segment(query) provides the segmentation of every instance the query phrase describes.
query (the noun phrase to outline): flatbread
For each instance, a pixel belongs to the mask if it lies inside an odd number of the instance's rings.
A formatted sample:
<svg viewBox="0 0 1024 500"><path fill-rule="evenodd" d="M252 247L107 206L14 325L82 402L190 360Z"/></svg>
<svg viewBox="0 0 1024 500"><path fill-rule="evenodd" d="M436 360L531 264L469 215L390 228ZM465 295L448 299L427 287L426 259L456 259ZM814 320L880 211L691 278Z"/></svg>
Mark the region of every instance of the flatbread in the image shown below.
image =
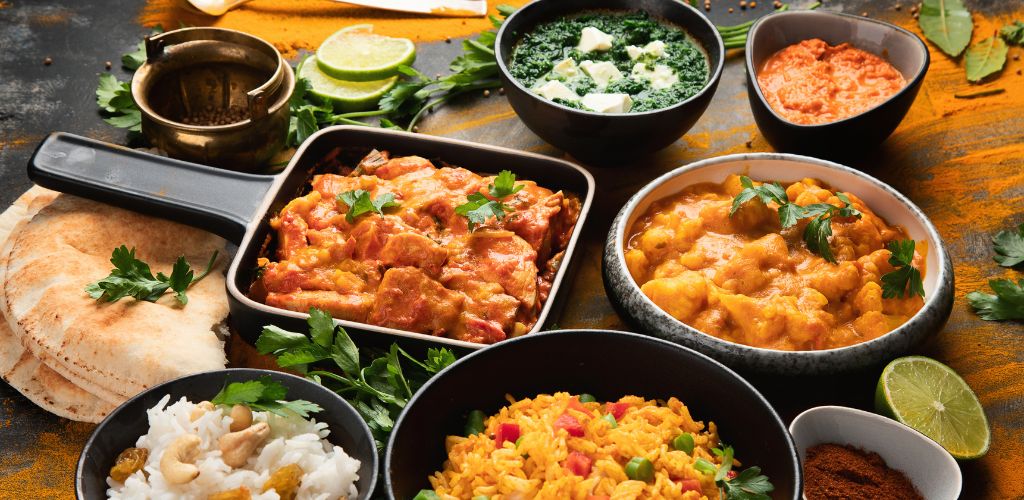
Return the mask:
<svg viewBox="0 0 1024 500"><path fill-rule="evenodd" d="M41 210L12 237L7 272L3 279L4 307L22 344L57 373L91 392L124 399L171 378L224 367L226 362L223 344L213 330L227 315L228 309L223 270L230 257L221 238L193 228L71 196L61 196ZM222 252L211 274L188 289L189 304L180 308L170 293L155 303L125 299L112 303L95 301L83 291L86 285L107 275L111 250L120 244L137 248L137 258L149 263L154 273L161 271L168 273L177 257L183 253L194 268L202 268L215 250Z"/></svg>
<svg viewBox="0 0 1024 500"><path fill-rule="evenodd" d="M28 399L49 412L77 421L97 422L116 407L115 403L103 400L74 384L51 369L25 349L8 324L6 317L0 311L0 376ZM15 203L0 215L0 283L4 274L10 247L8 237L22 227L37 212L57 197L58 193L36 186L18 198Z"/></svg>

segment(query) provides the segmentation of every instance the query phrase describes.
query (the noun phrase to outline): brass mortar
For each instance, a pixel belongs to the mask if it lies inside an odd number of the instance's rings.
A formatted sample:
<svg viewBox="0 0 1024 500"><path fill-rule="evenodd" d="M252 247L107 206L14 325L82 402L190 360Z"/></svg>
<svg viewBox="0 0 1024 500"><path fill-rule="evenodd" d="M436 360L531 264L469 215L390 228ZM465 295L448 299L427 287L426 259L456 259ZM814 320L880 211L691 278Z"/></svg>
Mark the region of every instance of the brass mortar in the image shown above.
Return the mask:
<svg viewBox="0 0 1024 500"><path fill-rule="evenodd" d="M134 74L131 90L142 116L142 132L152 145L166 151L171 157L240 171L262 171L269 159L284 146L290 118L289 101L295 85L294 71L274 47L262 39L238 31L220 28L184 28L148 37L145 41L147 60ZM212 115L214 122L241 119L227 124L208 124Z"/></svg>

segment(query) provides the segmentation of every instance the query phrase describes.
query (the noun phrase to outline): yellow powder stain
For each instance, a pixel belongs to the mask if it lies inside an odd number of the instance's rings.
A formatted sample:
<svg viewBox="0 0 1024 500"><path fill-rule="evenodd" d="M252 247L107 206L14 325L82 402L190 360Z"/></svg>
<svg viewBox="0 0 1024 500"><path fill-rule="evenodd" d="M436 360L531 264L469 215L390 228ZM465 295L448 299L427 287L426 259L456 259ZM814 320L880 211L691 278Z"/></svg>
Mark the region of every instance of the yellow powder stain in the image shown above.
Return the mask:
<svg viewBox="0 0 1024 500"><path fill-rule="evenodd" d="M486 115L480 118L465 120L451 121L446 125L438 127L429 127L429 133L433 135L445 135L469 129L481 127L491 123L507 120L517 117L515 112L510 109L505 111Z"/></svg>
<svg viewBox="0 0 1024 500"><path fill-rule="evenodd" d="M93 429L94 425L68 421L63 421L63 428L56 432L45 432L40 434L35 442L24 448L13 450L6 447L0 457L0 470L7 472L0 480L0 492L10 493L19 492L27 498L40 498L53 499L74 498L74 481L79 449Z"/></svg>
<svg viewBox="0 0 1024 500"><path fill-rule="evenodd" d="M273 44L287 59L296 56L300 50L315 50L324 39L341 28L351 24L372 23L377 34L409 38L417 42L436 41L475 34L494 27L487 18L456 18L429 16L387 11L343 4L328 0L311 0L300 2L283 2L276 0L255 0L216 18L205 15L192 8L183 0L149 0L140 15L139 22L148 27L159 25L167 29L177 28L181 23L191 26L211 26L239 30L262 38ZM499 4L522 5L526 0L489 0L490 12L496 14L495 6Z"/></svg>

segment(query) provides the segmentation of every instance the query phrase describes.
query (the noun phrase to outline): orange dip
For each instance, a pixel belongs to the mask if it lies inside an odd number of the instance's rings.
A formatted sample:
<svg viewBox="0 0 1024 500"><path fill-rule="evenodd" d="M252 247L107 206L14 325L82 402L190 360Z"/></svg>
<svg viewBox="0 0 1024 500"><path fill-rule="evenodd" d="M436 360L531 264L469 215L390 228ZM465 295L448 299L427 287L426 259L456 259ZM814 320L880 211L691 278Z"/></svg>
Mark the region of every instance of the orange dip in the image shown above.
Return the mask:
<svg viewBox="0 0 1024 500"><path fill-rule="evenodd" d="M776 205L753 199L742 206L733 216L729 215L733 198L743 190L738 175L730 175L722 184L700 183L654 203L629 230L625 258L629 272L648 298L671 316L705 333L737 343L778 350L818 350L848 346L876 338L904 323L924 305L922 297L882 298L881 276L893 270L886 245L889 241L909 239L903 227L887 224L853 193L845 193L863 217L833 219L830 245L838 263L830 263L808 249L802 238L807 219L788 229L781 229ZM843 206L833 190L816 179L804 179L786 186L787 197L800 206L821 203ZM913 263L924 274L925 245L918 241Z"/></svg>
<svg viewBox="0 0 1024 500"><path fill-rule="evenodd" d="M902 74L882 58L844 43L833 47L819 39L809 39L787 47L772 55L765 63L757 76L759 86L770 106L784 118L796 124L809 125L832 122L859 114L885 101L905 86L906 82Z"/></svg>

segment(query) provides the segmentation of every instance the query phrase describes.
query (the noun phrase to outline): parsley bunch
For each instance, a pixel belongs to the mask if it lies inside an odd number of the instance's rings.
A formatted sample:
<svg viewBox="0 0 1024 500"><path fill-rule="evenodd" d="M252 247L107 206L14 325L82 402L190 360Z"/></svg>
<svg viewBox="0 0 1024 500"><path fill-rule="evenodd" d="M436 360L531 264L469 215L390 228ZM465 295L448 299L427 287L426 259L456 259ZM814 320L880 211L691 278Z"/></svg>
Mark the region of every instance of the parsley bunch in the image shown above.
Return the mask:
<svg viewBox="0 0 1024 500"><path fill-rule="evenodd" d="M835 192L844 206L840 207L825 203L818 203L802 206L790 202L784 188L778 183L764 183L756 187L748 176L740 176L740 182L744 189L734 198L730 212L730 216L734 215L744 203L756 198L766 205L773 202L779 206L778 211L781 228L793 227L801 219L810 218L803 232L803 239L810 251L821 256L827 261L833 263L837 262L827 241L832 234L831 222L834 217L853 217L859 219L863 215L852 204L848 197L843 192Z"/></svg>
<svg viewBox="0 0 1024 500"><path fill-rule="evenodd" d="M338 203L347 205L349 208L346 214L346 222L353 223L356 217L371 212L383 215L383 209L388 208L397 207L401 204L395 201L395 197L393 193L384 193L375 199L371 198L369 192L362 190L354 190L341 193L337 195L336 200Z"/></svg>
<svg viewBox="0 0 1024 500"><path fill-rule="evenodd" d="M924 292L921 271L912 265L916 244L915 240L909 239L908 240L892 241L886 246L891 253L888 263L895 267L894 271L881 276L883 298L891 298L917 295L924 298Z"/></svg>
<svg viewBox="0 0 1024 500"><path fill-rule="evenodd" d="M695 469L705 474L714 474L715 483L723 492L723 498L727 500L770 500L768 493L774 490L774 486L770 482L768 477L761 474L761 467L753 466L746 469L730 478L730 474L732 470L734 452L732 446L725 446L724 450L720 448L713 448L711 452L723 459L720 467L702 458L698 458L693 465Z"/></svg>
<svg viewBox="0 0 1024 500"><path fill-rule="evenodd" d="M135 257L135 247L129 250L124 244L113 250L110 261L115 267L107 277L86 286L85 291L94 299L110 302L114 302L125 297L133 297L138 300L155 302L169 289L175 292L175 297L183 306L188 303L186 289L206 276L211 270L219 252L215 251L202 274L196 276L184 256L180 256L173 266L170 276L159 273L154 276L148 264Z"/></svg>
<svg viewBox="0 0 1024 500"><path fill-rule="evenodd" d="M1024 279L1020 279L1016 283L1011 279L998 279L987 282L995 295L976 291L968 293L966 297L970 305L983 320L995 321L1008 320L1024 320ZM1024 262L1024 223L1013 230L1000 231L992 239L996 255L994 259L1000 266L1014 268Z"/></svg>
<svg viewBox="0 0 1024 500"><path fill-rule="evenodd" d="M243 404L253 410L270 412L286 417L293 413L307 419L310 413L316 413L322 411L321 406L305 400L284 401L288 389L282 384L274 380L269 376L263 376L256 380L228 384L210 401L215 405L232 406L238 404Z"/></svg>
<svg viewBox="0 0 1024 500"><path fill-rule="evenodd" d="M275 356L278 366L297 371L344 397L354 406L370 427L379 449L383 449L397 417L414 393L432 376L455 361L455 355L446 349L427 349L427 360L419 361L395 344L384 354L369 360L368 364L362 365L359 350L343 328L335 325L329 313L311 307L308 322L309 335L287 331L275 326L265 326L255 345L260 353ZM332 371L318 369L310 370L312 364L331 361L338 370ZM411 364L403 366L403 359Z"/></svg>
<svg viewBox="0 0 1024 500"><path fill-rule="evenodd" d="M511 171L503 170L496 177L494 183L488 185L488 193L489 197L479 192L473 193L467 196L467 202L455 208L456 214L469 218L469 227L471 231L478 225L485 223L491 216L499 220L513 209L503 203L505 199L523 189L523 184L515 184L516 176Z"/></svg>

